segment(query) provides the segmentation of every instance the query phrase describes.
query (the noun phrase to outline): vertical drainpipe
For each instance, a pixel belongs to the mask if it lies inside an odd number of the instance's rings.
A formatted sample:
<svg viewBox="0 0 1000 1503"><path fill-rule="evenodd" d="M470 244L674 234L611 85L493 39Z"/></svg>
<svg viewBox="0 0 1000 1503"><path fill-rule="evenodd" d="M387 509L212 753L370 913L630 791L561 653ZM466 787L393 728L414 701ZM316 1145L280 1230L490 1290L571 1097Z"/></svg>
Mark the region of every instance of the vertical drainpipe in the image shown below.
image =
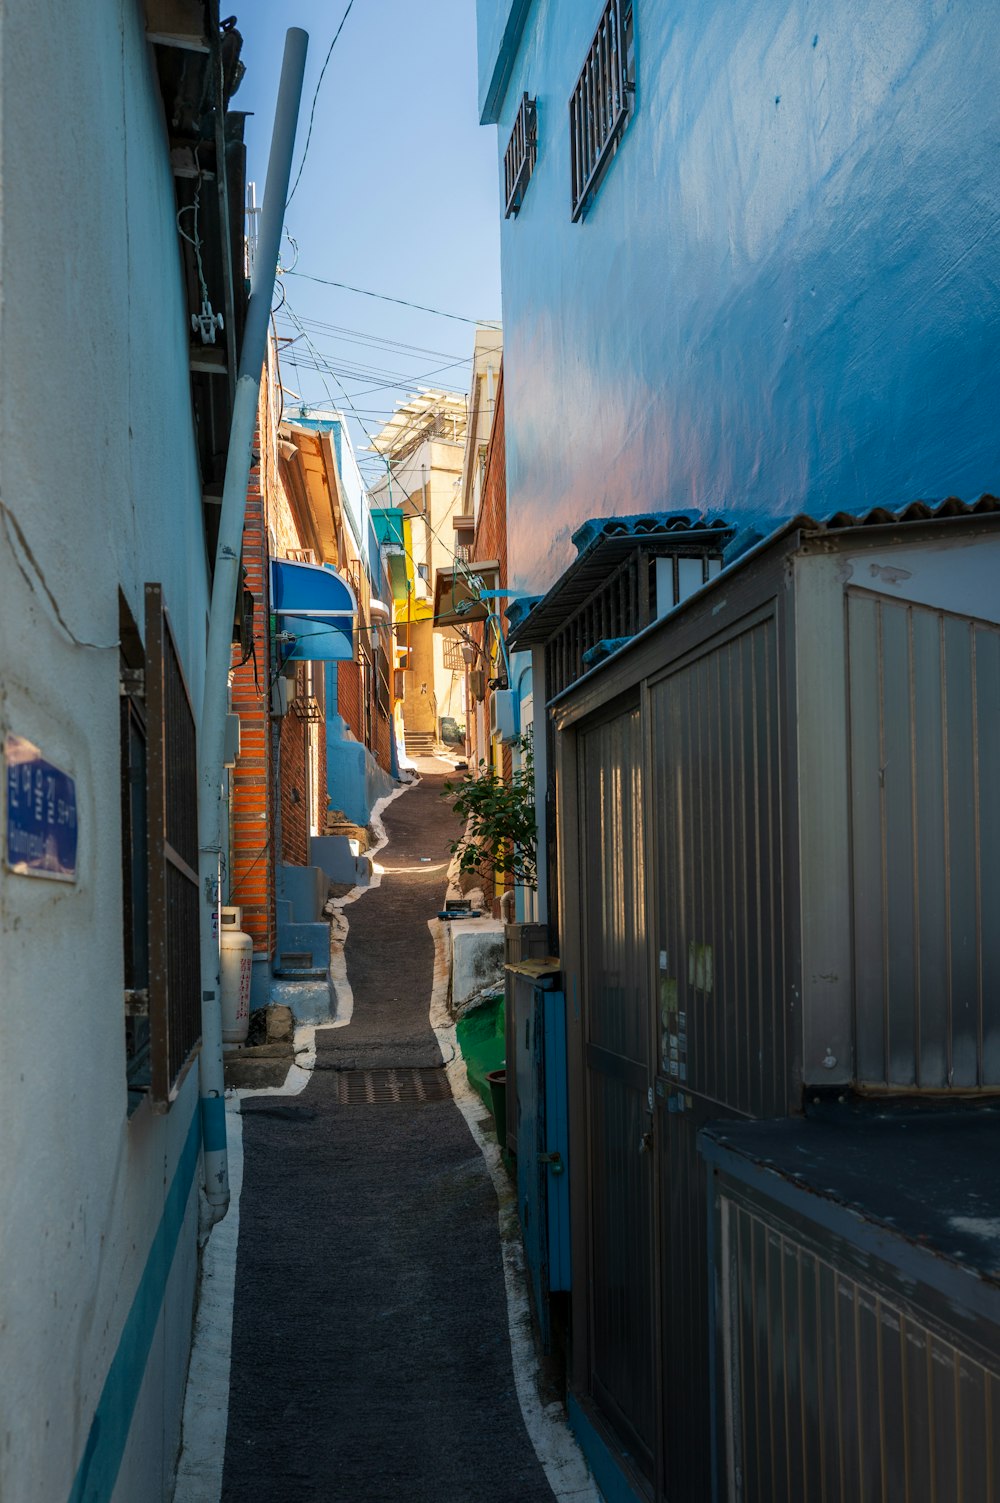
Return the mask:
<svg viewBox="0 0 1000 1503"><path fill-rule="evenodd" d="M230 1198L226 1144L217 910L222 839L222 796L225 717L227 709L232 637L247 492L268 324L286 202L308 40L307 32L294 28L287 30L255 261L238 374L224 484L211 603L203 704L199 733L198 816L200 833L202 1040L199 1068L202 1119L204 1187L211 1225L225 1217Z"/></svg>

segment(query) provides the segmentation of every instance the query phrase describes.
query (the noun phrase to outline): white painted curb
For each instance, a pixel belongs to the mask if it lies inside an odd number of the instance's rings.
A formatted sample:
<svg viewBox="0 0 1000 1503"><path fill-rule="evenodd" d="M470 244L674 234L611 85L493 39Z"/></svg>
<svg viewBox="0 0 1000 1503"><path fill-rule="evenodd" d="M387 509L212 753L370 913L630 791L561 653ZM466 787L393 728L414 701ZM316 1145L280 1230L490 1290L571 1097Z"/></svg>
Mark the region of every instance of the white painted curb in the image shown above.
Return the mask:
<svg viewBox="0 0 1000 1503"><path fill-rule="evenodd" d="M172 1503L217 1503L221 1495L229 1403L232 1333L240 1204L244 1161L239 1101L232 1093L226 1097L226 1129L231 1203L226 1217L214 1227L201 1255L200 1279L184 1403L181 1444Z"/></svg>
<svg viewBox="0 0 1000 1503"><path fill-rule="evenodd" d="M349 929L349 922L344 908L360 899L367 892L380 886L384 868L372 859L372 878L369 884L356 886L344 896L332 899L327 906L331 912L331 947L330 972L336 1005L335 1016L327 1026L345 1027L353 1017L354 1003L353 994L347 974L345 950ZM418 783L419 779L415 778L376 802L371 811L370 823L376 832L376 844L365 854L373 858L388 844L388 837L382 817L387 806Z"/></svg>
<svg viewBox="0 0 1000 1503"><path fill-rule="evenodd" d="M436 919L427 922L435 944L434 978L429 1013L430 1024L438 1040L455 1103L485 1161L496 1195L514 1380L524 1425L556 1499L563 1503L604 1503L583 1455L567 1423L564 1408L558 1401L544 1406L539 1397L539 1365L535 1350L516 1195L502 1163L499 1143L484 1135L478 1123L486 1108L469 1082L466 1067L457 1043L456 1028L448 1012L449 960L443 922Z"/></svg>

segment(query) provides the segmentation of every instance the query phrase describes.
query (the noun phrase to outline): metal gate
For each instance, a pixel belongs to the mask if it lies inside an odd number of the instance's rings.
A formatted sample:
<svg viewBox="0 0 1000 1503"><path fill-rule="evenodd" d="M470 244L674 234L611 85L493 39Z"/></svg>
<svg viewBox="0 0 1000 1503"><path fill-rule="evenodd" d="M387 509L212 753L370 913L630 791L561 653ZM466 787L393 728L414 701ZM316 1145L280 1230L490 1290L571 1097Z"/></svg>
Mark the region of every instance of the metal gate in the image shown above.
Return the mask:
<svg viewBox="0 0 1000 1503"><path fill-rule="evenodd" d="M589 1240L590 1301L589 1386L592 1399L627 1447L639 1471L652 1482L656 1449L656 1360L653 1234L653 1144L650 1113L652 1080L646 947L643 764L640 711L637 707L584 732L580 737L579 790L586 1077L585 1104L590 1199Z"/></svg>
<svg viewBox="0 0 1000 1503"><path fill-rule="evenodd" d="M720 1118L782 1115L787 1102L782 960L780 808L777 665L774 621L765 614L693 661L653 683L648 692L650 763L654 787L649 801L652 946L658 961L658 1181L661 1246L662 1477L665 1497L675 1503L698 1503L711 1495L707 1205L704 1167L697 1156L697 1134L706 1123Z"/></svg>

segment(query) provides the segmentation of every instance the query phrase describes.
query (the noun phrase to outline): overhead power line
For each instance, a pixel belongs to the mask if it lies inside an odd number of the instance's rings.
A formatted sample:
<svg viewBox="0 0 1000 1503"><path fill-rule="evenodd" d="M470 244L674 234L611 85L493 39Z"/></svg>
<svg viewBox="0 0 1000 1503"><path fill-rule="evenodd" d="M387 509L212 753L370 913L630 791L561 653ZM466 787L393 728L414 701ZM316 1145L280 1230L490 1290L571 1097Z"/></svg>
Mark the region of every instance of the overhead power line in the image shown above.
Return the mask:
<svg viewBox="0 0 1000 1503"><path fill-rule="evenodd" d="M457 356L452 353L408 344L368 332L325 322L304 315L299 321L312 332L317 340L336 337L337 342L366 345L376 348L384 347L400 353L413 353L448 360L471 362L472 355Z"/></svg>
<svg viewBox="0 0 1000 1503"><path fill-rule="evenodd" d="M312 133L317 102L325 73L331 57L344 25L355 0L349 0L346 9L328 50L318 80L312 103L306 140L295 181L286 201L286 209L290 203L300 181L308 154Z"/></svg>
<svg viewBox="0 0 1000 1503"><path fill-rule="evenodd" d="M383 301L396 304L468 324L500 329L499 321L470 318L404 299L383 294L334 280L296 271L286 270L282 274L299 277L317 283L334 287Z"/></svg>
<svg viewBox="0 0 1000 1503"><path fill-rule="evenodd" d="M428 515L423 513L423 520L430 531L452 558L456 572L470 573L470 566L460 559L454 548L432 524ZM323 366L339 387L354 417L374 450L375 447L373 437L335 372L327 366ZM318 354L308 334L290 304L286 304L287 315L294 326L298 328L315 359ZM412 495L392 472L392 464L389 457L379 454L390 480L403 494L407 501L412 501ZM321 380L332 405L336 404L321 372Z"/></svg>

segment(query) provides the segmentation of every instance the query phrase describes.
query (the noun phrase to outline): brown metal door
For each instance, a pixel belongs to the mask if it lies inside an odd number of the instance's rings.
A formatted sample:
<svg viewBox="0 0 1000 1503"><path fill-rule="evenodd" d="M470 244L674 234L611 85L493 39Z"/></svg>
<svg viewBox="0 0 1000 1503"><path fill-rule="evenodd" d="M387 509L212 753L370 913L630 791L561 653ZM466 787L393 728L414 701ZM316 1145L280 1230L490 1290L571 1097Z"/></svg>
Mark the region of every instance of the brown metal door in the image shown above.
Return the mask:
<svg viewBox="0 0 1000 1503"><path fill-rule="evenodd" d="M640 711L637 707L580 734L579 788L586 1094L585 1106L589 1180L590 1392L594 1402L644 1476L653 1479L656 1444L656 1372L653 1261L653 1141L649 1108L652 1079L646 921L643 762Z"/></svg>
<svg viewBox="0 0 1000 1503"><path fill-rule="evenodd" d="M697 1150L698 1131L708 1122L726 1118L783 1116L788 1102L782 890L781 809L776 632L770 615L763 615L649 689L649 718L651 949L657 963L658 1148L662 1377L662 1490L669 1503L701 1503L712 1495L712 1440L706 1174Z"/></svg>

